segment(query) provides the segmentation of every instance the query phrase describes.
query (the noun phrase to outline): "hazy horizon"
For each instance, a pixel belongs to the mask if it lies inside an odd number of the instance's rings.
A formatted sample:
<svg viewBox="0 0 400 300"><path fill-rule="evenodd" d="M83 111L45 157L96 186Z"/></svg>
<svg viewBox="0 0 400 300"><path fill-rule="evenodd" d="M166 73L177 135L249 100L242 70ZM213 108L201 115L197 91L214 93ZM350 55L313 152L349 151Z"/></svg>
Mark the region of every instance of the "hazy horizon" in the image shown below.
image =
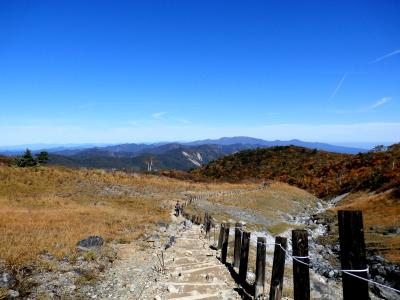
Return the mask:
<svg viewBox="0 0 400 300"><path fill-rule="evenodd" d="M182 140L160 141L125 141L114 143L101 142L85 143L40 143L26 144L4 145L0 145L0 150L5 151L22 150L28 148L32 150L48 149L62 147L68 148L81 147L102 147L123 144L142 144L183 143L188 143L198 141L200 140ZM302 142L315 143L321 143L344 147L365 149L366 150L372 149L374 146L381 145L389 146L390 144L399 143L394 141L392 142L385 141L371 142L348 143L334 142L323 142L317 141L301 140ZM289 140L281 140L268 140L271 141L291 141ZM260 139L262 138L256 137L250 137L253 138ZM298 140L297 138L292 140ZM222 138L227 138L225 137L219 137ZM202 140L207 140L205 139L199 139Z"/></svg>

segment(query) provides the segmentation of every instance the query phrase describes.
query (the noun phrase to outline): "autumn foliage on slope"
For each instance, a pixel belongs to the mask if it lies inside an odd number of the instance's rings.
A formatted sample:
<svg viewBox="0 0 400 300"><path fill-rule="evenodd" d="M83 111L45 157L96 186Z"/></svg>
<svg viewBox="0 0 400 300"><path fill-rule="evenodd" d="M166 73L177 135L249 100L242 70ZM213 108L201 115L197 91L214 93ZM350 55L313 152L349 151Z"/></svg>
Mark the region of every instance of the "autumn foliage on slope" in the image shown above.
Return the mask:
<svg viewBox="0 0 400 300"><path fill-rule="evenodd" d="M307 190L319 197L327 197L355 190L369 190L380 191L400 186L400 144L394 144L385 151L378 152L362 153L355 155L331 153L293 146L275 147L244 151L218 159L199 169L192 171L193 173L210 178L235 182L254 179L261 180L266 180L270 179L285 182Z"/></svg>

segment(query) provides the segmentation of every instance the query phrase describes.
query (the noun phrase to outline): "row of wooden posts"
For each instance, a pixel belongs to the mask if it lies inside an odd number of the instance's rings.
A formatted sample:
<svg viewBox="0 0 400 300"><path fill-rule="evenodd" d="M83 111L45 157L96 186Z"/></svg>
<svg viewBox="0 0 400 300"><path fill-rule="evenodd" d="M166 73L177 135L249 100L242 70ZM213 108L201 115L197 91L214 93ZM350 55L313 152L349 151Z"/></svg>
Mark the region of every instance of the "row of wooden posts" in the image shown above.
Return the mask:
<svg viewBox="0 0 400 300"><path fill-rule="evenodd" d="M338 214L341 266L343 271L342 276L343 299L348 300L353 299L365 300L369 299L369 291L368 282L351 275L353 274L364 279L368 279L362 215L362 211L339 210ZM246 281L248 266L250 239L251 233L245 230L240 222L235 224L235 233L233 263L228 265L227 259L230 223L221 223L218 241L216 248L221 251L220 261L233 271L236 280L246 292L250 294L256 299L266 299L265 283L266 261L266 249L267 243L265 237L258 237L257 242L255 282L251 285ZM293 283L294 300L310 300L310 286L308 242L308 230L292 230ZM282 298L284 270L287 253L287 238L278 236L275 238L273 262L269 295L269 300L277 300ZM210 214L206 212L203 220L199 215L190 215L182 211L183 216L198 225L203 224L206 236L210 237L211 228L216 226Z"/></svg>

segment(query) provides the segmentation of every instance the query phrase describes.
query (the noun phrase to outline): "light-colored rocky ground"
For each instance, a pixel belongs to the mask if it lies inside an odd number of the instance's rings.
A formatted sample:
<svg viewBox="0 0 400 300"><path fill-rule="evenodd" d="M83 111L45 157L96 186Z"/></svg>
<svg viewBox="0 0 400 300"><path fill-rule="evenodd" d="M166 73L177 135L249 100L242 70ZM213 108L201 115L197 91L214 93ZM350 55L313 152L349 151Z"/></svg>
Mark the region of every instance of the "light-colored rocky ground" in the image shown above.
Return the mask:
<svg viewBox="0 0 400 300"><path fill-rule="evenodd" d="M173 222L166 229L160 227L159 237L150 237L147 245L148 249L143 249L134 244L120 245L119 250L119 258L114 262L113 266L103 273L97 284L93 287L88 286L83 292L84 297L95 299L177 299L187 300L204 299L242 299L235 290L237 286L226 268L217 258L217 253L209 248L208 240L203 237L201 227L196 225L184 227L182 218L173 218ZM165 251L165 243L169 241L172 235L176 241Z"/></svg>

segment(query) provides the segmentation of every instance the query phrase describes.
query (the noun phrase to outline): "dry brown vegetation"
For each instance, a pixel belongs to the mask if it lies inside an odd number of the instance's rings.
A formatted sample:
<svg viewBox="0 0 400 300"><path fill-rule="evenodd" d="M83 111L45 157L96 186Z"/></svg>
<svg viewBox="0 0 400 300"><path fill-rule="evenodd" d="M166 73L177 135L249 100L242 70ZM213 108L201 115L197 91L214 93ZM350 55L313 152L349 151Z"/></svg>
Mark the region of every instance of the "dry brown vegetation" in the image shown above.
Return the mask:
<svg viewBox="0 0 400 300"><path fill-rule="evenodd" d="M157 221L167 220L171 207L176 200L181 199L184 191L208 191L233 188L246 188L246 185L219 184L197 184L159 176L127 174L122 172L107 172L100 170L80 170L58 167L20 168L2 165L0 169L0 257L9 268L17 269L37 261L38 254L48 252L59 258L73 254L77 241L90 235L100 235L108 241L128 242L139 237Z"/></svg>
<svg viewBox="0 0 400 300"><path fill-rule="evenodd" d="M400 228L400 198L395 191L387 191L387 192L375 194L369 194L365 192L360 192L350 195L338 206L332 210L335 214L337 210L341 209L362 210L365 230L366 245L368 250L373 253L382 255L389 260L400 264L400 236L393 231Z"/></svg>
<svg viewBox="0 0 400 300"><path fill-rule="evenodd" d="M249 193L245 193L234 195L227 195L214 197L210 198L205 206L210 205L211 213L217 223L231 219L235 219L230 212L231 210L238 211L245 211L252 214L264 217L264 222L258 223L258 218L254 218L254 222L247 224L248 230L255 230L266 229L272 233L277 235L295 226L289 224L283 216L290 214L294 216L298 213L303 212L308 209L315 209L318 199L306 191L284 183L278 182L271 182L267 188ZM186 209L189 214L198 214L202 209L198 207L189 207ZM224 205L222 209L217 205ZM254 184L248 186L258 186Z"/></svg>
<svg viewBox="0 0 400 300"><path fill-rule="evenodd" d="M242 194L230 196L216 197L214 202L238 207L251 209L262 213L271 218L271 214L275 211L289 211L294 212L299 207L310 206L314 207L317 198L306 191L284 183L276 182L272 182L267 188L250 194Z"/></svg>
<svg viewBox="0 0 400 300"><path fill-rule="evenodd" d="M4 166L9 166L15 163L15 160L13 158L5 156L0 155L0 166L6 165Z"/></svg>
<svg viewBox="0 0 400 300"><path fill-rule="evenodd" d="M27 168L1 167L0 174L0 252L7 265L17 267L33 261L40 252L49 252L58 257L62 257L71 252L77 241L89 235L100 235L109 240L114 239L123 239L130 240L141 235L145 225L166 217L167 213L161 206L160 200L149 195L139 197L135 195L135 191L146 188L143 184L144 180L126 176L119 173L109 174L99 171L81 171L57 168ZM155 189L175 189L174 183L167 183L153 178L145 178Z"/></svg>
<svg viewBox="0 0 400 300"><path fill-rule="evenodd" d="M274 180L288 183L306 190L319 197L328 198L347 192L365 190L381 192L393 188L400 189L400 144L394 144L386 151L362 153L355 155L333 153L292 146L264 148L243 151L223 157L193 171L194 175L220 180L224 180L232 182L239 182L245 180Z"/></svg>

